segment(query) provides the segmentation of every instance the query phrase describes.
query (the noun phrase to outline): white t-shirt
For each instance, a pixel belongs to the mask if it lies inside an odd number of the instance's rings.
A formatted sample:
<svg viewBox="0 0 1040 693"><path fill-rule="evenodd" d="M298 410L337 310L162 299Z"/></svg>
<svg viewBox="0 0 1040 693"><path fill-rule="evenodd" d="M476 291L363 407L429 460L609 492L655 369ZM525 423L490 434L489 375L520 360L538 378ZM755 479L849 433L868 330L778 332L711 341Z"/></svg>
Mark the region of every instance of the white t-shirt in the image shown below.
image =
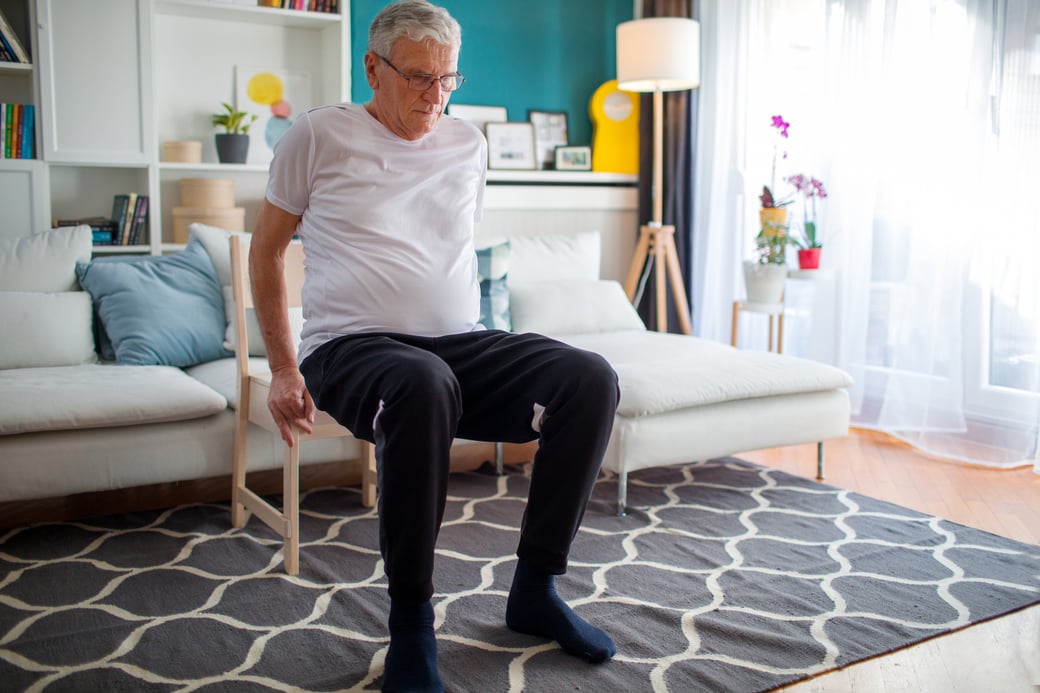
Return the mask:
<svg viewBox="0 0 1040 693"><path fill-rule="evenodd" d="M473 239L474 224L481 218L486 171L486 139L473 124L445 115L428 135L417 141L407 141L391 133L358 103L318 107L298 117L276 146L266 193L267 200L287 212L303 216L297 231L305 250L304 321L299 357L301 361L322 343L345 334L386 331L433 337L479 329L479 295Z"/></svg>

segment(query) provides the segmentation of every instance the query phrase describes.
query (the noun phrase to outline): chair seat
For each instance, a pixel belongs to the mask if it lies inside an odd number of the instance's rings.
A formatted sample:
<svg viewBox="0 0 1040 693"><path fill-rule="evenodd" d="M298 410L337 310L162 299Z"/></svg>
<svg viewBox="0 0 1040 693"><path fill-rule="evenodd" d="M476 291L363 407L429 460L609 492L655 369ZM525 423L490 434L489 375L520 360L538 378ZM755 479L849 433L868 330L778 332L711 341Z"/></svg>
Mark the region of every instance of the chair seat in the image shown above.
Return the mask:
<svg viewBox="0 0 1040 693"><path fill-rule="evenodd" d="M251 391L248 414L250 422L274 433L280 433L267 405L268 396L271 384L271 377L269 373L250 374L249 380ZM324 411L316 410L315 419L312 425L312 432L308 434L301 431L299 433L301 440L305 441L348 436L352 436L351 432L336 421Z"/></svg>

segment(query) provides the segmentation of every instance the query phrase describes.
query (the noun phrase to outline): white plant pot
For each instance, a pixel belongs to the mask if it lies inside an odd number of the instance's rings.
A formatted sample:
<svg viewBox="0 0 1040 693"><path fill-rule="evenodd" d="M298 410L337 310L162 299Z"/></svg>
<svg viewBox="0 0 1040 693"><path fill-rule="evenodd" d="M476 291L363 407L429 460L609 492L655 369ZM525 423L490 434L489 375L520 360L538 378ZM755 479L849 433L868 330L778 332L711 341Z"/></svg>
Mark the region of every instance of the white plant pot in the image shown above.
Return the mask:
<svg viewBox="0 0 1040 693"><path fill-rule="evenodd" d="M747 302L774 304L782 301L787 272L787 267L783 265L769 264L760 264L748 259L744 264L744 274L747 298Z"/></svg>

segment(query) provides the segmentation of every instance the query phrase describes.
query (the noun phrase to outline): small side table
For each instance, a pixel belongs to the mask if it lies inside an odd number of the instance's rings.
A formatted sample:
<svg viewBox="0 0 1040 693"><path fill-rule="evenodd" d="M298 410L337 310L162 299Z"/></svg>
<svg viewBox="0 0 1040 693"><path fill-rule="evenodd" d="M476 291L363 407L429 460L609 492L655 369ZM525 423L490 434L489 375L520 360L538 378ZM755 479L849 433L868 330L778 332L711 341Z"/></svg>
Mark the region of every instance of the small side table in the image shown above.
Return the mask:
<svg viewBox="0 0 1040 693"><path fill-rule="evenodd" d="M777 325L776 332L777 337L775 349L776 353L782 353L783 341L784 309L784 303L761 303L737 300L733 302L731 334L731 345L737 347L739 317L741 311L769 315L768 351L774 351L774 321Z"/></svg>

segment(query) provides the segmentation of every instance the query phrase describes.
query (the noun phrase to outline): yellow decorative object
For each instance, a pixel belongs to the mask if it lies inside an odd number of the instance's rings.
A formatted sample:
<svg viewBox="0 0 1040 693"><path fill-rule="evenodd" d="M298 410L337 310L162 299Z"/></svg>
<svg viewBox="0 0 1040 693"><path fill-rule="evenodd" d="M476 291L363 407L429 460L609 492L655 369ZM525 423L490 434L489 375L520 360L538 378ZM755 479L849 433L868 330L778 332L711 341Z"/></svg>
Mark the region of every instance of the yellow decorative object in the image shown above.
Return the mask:
<svg viewBox="0 0 1040 693"><path fill-rule="evenodd" d="M593 124L592 171L637 174L639 170L639 94L618 90L616 79L603 83L594 93L589 103L589 113Z"/></svg>
<svg viewBox="0 0 1040 693"><path fill-rule="evenodd" d="M768 208L760 208L759 212L760 220L760 230L767 235L786 235L786 231L787 211L786 207L772 207Z"/></svg>

